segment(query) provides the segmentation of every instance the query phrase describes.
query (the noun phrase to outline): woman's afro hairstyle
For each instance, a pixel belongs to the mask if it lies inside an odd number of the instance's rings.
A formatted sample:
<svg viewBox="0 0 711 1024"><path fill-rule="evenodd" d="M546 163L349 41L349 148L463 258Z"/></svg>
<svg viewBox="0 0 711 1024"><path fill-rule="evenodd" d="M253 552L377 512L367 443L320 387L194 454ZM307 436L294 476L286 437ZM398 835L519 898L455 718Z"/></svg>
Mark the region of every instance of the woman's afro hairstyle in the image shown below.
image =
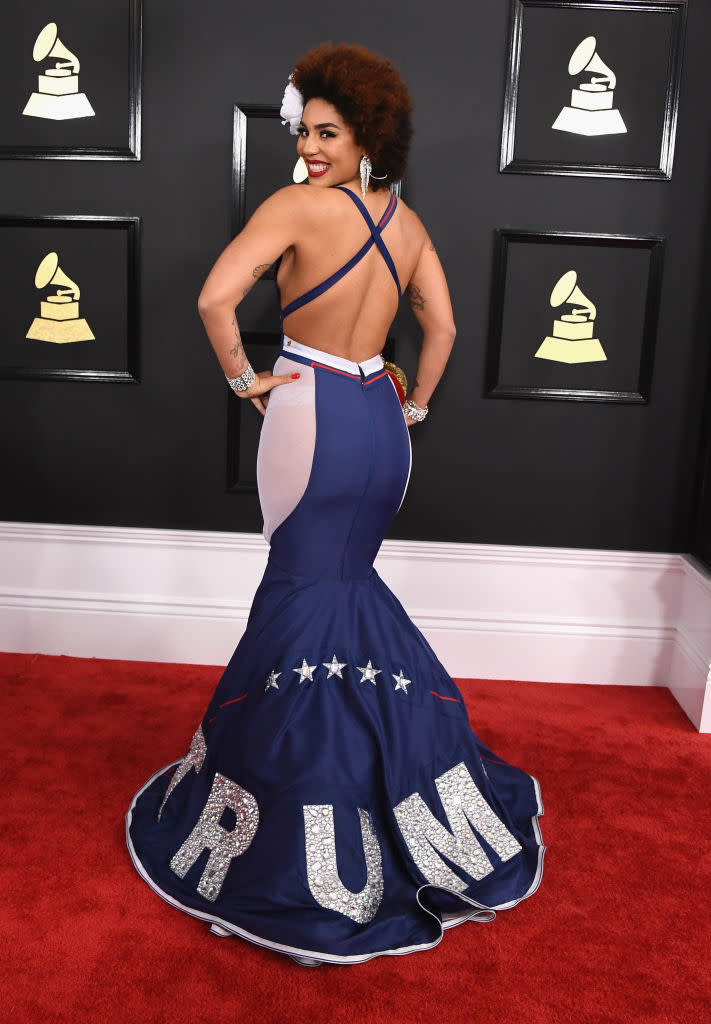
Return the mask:
<svg viewBox="0 0 711 1024"><path fill-rule="evenodd" d="M292 76L293 83L302 94L305 105L310 99L319 98L331 104L339 111L354 133L355 139L372 161L373 174L386 177L381 181L370 180L373 188L386 187L404 177L412 131L411 122L412 102L406 86L392 63L363 47L354 45L324 43L311 50L298 61Z"/></svg>

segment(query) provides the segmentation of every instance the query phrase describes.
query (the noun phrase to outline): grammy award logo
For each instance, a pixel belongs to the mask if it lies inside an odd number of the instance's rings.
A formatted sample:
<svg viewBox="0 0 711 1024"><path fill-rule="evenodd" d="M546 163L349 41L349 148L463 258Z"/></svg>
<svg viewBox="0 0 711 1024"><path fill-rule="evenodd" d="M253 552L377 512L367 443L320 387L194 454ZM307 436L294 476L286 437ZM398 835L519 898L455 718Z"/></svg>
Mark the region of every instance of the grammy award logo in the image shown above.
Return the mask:
<svg viewBox="0 0 711 1024"><path fill-rule="evenodd" d="M597 308L583 293L577 285L577 273L573 270L569 270L561 276L551 292L550 304L554 309L564 304L570 304L573 308L554 321L552 336L546 336L534 357L571 364L605 361L607 357L598 338L593 337Z"/></svg>
<svg viewBox="0 0 711 1024"><path fill-rule="evenodd" d="M619 111L613 108L616 75L601 59L596 50L596 37L588 36L576 47L569 61L568 73L575 76L588 72L589 80L580 82L571 92L571 104L563 108L553 124L553 129L581 135L592 136L626 133L627 129Z"/></svg>
<svg viewBox="0 0 711 1024"><path fill-rule="evenodd" d="M40 303L40 316L35 318L26 335L28 339L57 343L66 343L95 339L94 335L85 319L80 318L78 300L80 296L80 288L60 269L57 252L50 252L40 262L35 275L35 288L42 290L55 285L56 291L48 294Z"/></svg>
<svg viewBox="0 0 711 1024"><path fill-rule="evenodd" d="M33 50L33 60L38 63L46 60L51 64L53 59L54 65L45 67L43 72L38 76L38 87L27 103L22 115L58 120L95 116L94 111L85 93L79 92L79 82L78 75L80 63L77 57L59 41L56 23L48 23L37 36Z"/></svg>

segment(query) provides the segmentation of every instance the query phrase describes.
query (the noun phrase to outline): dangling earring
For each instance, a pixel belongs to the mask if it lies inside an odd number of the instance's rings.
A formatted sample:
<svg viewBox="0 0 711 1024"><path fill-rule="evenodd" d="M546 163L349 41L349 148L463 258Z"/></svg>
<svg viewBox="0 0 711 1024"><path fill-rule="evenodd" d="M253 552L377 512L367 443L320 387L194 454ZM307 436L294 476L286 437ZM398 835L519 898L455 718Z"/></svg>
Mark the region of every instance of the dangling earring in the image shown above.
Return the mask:
<svg viewBox="0 0 711 1024"><path fill-rule="evenodd" d="M370 178L378 180L385 180L388 175L378 176L372 173L372 163L367 155L363 155L360 162L360 167L361 187L363 200L365 200Z"/></svg>
<svg viewBox="0 0 711 1024"><path fill-rule="evenodd" d="M369 182L372 171L372 163L367 155L363 155L360 162L360 168L361 188L363 200L365 200Z"/></svg>
<svg viewBox="0 0 711 1024"><path fill-rule="evenodd" d="M292 178L295 183L300 183L308 178L308 169L303 157L300 156L296 163L293 171Z"/></svg>

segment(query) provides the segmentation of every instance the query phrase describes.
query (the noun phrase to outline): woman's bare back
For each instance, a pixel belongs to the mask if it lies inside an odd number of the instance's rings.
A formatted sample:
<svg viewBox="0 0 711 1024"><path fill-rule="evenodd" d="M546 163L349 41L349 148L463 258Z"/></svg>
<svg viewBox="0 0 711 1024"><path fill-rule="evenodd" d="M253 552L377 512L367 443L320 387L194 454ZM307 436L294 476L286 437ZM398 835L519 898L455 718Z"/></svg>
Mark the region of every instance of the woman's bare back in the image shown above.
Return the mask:
<svg viewBox="0 0 711 1024"><path fill-rule="evenodd" d="M398 306L397 286L380 250L374 244L363 259L328 290L285 318L284 331L291 338L304 344L358 362L364 361L381 351ZM303 198L306 228L301 239L284 253L278 276L282 308L328 278L346 264L370 238L369 226L351 199L339 189L311 189L303 187ZM382 239L391 254L403 292L407 287L428 236L420 219L400 200L393 215L383 230ZM367 193L365 205L376 225L390 202L389 190Z"/></svg>
<svg viewBox="0 0 711 1024"><path fill-rule="evenodd" d="M207 331L228 380L239 377L248 367L234 310L265 269L284 255L278 278L283 308L329 278L347 264L371 237L368 224L347 194L342 189L292 185L277 191L260 205L241 232L219 256L204 285L197 304ZM284 331L291 339L360 364L381 352L398 305L397 286L380 250L373 244L362 260L330 289L284 318ZM425 407L444 369L455 334L451 303L443 269L428 235L416 214L400 201L381 233L423 335L411 399ZM263 412L266 404L260 397L276 385L288 384L292 378L262 370L244 393ZM385 190L366 195L366 207L376 225L391 199ZM358 185L349 179L350 190Z"/></svg>

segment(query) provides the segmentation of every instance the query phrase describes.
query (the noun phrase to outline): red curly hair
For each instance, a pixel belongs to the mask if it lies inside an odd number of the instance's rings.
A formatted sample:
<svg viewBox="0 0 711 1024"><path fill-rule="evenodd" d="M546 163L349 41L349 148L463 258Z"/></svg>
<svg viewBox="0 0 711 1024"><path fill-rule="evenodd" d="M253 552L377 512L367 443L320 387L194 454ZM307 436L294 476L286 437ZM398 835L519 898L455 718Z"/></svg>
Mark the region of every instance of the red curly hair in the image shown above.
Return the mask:
<svg viewBox="0 0 711 1024"><path fill-rule="evenodd" d="M371 180L372 188L387 187L404 176L412 131L411 122L412 103L407 87L391 62L358 45L322 43L298 60L292 76L293 83L303 96L304 104L311 99L320 98L333 105L352 129L357 143L363 146L373 165L373 174L386 177L380 181Z"/></svg>

